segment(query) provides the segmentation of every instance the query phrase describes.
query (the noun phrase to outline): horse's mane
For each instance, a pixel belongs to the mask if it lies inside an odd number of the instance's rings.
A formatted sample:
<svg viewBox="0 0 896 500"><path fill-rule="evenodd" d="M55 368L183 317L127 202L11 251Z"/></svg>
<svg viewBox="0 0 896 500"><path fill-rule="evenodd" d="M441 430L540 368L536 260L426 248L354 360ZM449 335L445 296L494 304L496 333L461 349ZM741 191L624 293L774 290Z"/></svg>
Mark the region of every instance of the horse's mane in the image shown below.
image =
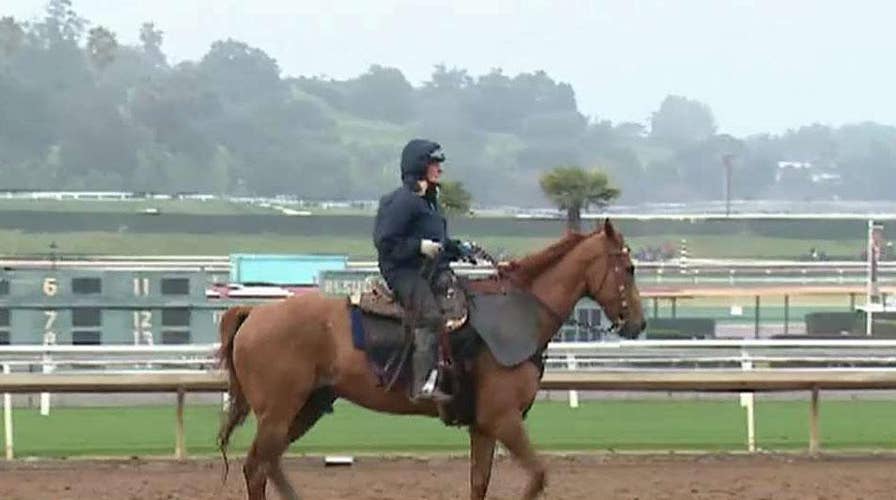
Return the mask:
<svg viewBox="0 0 896 500"><path fill-rule="evenodd" d="M580 243L595 233L585 234L573 232L569 232L563 238L543 249L519 259L513 260L509 262L509 271L512 272L519 281L525 284L529 284L548 267L570 251Z"/></svg>

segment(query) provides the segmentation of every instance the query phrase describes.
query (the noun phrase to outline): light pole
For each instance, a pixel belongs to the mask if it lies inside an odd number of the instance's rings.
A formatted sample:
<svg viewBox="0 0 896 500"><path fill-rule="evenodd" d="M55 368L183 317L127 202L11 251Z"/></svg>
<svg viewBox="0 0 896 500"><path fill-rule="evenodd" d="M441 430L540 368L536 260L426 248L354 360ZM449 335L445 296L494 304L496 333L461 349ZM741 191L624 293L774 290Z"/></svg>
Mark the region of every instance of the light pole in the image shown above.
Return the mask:
<svg viewBox="0 0 896 500"><path fill-rule="evenodd" d="M731 180L734 155L729 153L722 156L722 161L725 168L725 189L726 217L730 216L731 188Z"/></svg>

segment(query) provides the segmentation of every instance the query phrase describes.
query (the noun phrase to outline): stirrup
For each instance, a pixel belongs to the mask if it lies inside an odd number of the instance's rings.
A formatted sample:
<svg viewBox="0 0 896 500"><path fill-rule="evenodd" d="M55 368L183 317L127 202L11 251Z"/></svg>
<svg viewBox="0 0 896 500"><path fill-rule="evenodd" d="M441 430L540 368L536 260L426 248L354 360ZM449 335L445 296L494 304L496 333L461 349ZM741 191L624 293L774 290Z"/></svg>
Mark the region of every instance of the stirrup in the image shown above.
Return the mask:
<svg viewBox="0 0 896 500"><path fill-rule="evenodd" d="M421 389L419 394L410 399L415 402L422 400L431 400L436 403L445 403L452 400L452 396L441 391L436 385L438 374L438 369L433 369L428 376L426 381Z"/></svg>
<svg viewBox="0 0 896 500"><path fill-rule="evenodd" d="M421 395L428 397L432 395L436 388L436 385L438 374L436 369L432 369L426 381L421 389Z"/></svg>

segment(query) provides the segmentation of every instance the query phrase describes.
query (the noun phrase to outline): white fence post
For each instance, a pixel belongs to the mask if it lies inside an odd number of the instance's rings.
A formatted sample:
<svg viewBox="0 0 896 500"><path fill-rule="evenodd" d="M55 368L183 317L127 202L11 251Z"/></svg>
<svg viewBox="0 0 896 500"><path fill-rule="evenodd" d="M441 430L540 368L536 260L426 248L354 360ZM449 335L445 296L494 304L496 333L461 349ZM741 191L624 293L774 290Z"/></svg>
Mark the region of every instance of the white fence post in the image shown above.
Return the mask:
<svg viewBox="0 0 896 500"><path fill-rule="evenodd" d="M49 416L50 410L50 401L51 395L47 391L40 394L40 414L43 416ZM51 373L55 370L52 364L52 356L46 351L43 356L42 373ZM44 335L44 346L49 346L56 345L56 334L52 331L47 331Z"/></svg>
<svg viewBox="0 0 896 500"><path fill-rule="evenodd" d="M754 407L755 397L753 392L742 392L740 395L740 402L741 406L746 408L747 424L747 447L749 452L753 454L756 450L755 435L755 418ZM741 351L742 360L741 364L742 370L747 371L752 370L753 366L752 361L748 360L749 354L744 350Z"/></svg>
<svg viewBox="0 0 896 500"><path fill-rule="evenodd" d="M51 397L50 393L46 392L42 392L40 396L40 416L49 416L50 412L50 401ZM49 354L45 354L43 358L42 372L46 374L46 373L50 373L53 371L50 363L52 358Z"/></svg>
<svg viewBox="0 0 896 500"><path fill-rule="evenodd" d="M9 393L4 393L4 425L5 435L5 456L7 460L12 460L14 457L13 432L12 405L11 394ZM8 375L11 372L9 364L3 364L3 373Z"/></svg>
<svg viewBox="0 0 896 500"><path fill-rule="evenodd" d="M570 408L578 408L579 404L578 391L574 390L569 390L569 404ZM566 358L567 364L567 368L572 371L576 369L577 367L576 359L574 354L568 353Z"/></svg>

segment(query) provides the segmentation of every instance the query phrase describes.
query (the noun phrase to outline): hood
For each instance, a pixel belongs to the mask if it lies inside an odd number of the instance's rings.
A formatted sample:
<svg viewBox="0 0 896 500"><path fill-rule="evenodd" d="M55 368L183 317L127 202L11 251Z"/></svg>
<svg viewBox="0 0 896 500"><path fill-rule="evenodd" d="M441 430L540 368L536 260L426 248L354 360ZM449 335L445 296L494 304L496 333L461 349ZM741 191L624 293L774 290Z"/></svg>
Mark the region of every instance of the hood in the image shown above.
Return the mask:
<svg viewBox="0 0 896 500"><path fill-rule="evenodd" d="M402 151L401 158L401 176L403 181L408 182L416 181L424 177L427 165L434 161L441 162L445 159L444 155L441 151L441 146L437 143L432 141L421 139L414 139L409 141Z"/></svg>

